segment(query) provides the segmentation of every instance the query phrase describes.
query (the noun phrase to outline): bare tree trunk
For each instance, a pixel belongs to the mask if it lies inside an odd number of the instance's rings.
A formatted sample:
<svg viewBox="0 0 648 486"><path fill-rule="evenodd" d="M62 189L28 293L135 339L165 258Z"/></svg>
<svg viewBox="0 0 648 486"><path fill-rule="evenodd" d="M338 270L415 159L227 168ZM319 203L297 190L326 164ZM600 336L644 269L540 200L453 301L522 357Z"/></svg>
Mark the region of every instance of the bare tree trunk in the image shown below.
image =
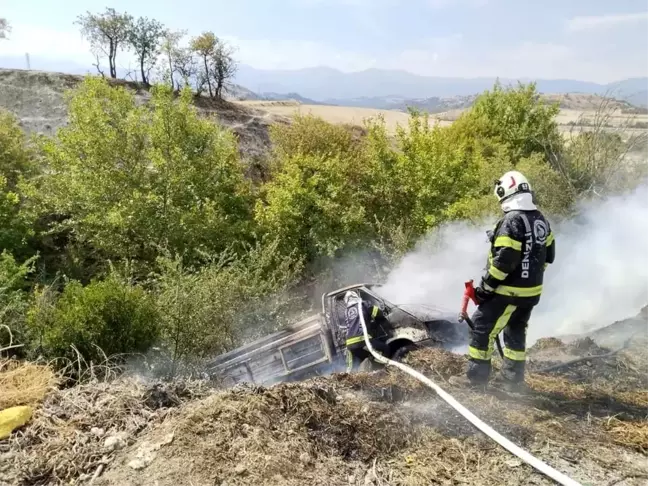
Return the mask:
<svg viewBox="0 0 648 486"><path fill-rule="evenodd" d="M117 75L116 74L116 65L115 67L116 59L116 49L117 47L113 39L110 40L109 53L109 65L111 78L116 79Z"/></svg>
<svg viewBox="0 0 648 486"><path fill-rule="evenodd" d="M170 80L172 91L174 91L174 81L173 77L174 73L171 53L170 50L168 54L169 64Z"/></svg>
<svg viewBox="0 0 648 486"><path fill-rule="evenodd" d="M214 99L214 95L210 78L209 74L209 70L207 60L207 56L203 57L204 62L205 72L210 98Z"/></svg>
<svg viewBox="0 0 648 486"><path fill-rule="evenodd" d="M142 52L141 56L140 57L140 67L142 79L144 86L149 86L148 79L145 72L144 64L145 64L144 60L145 56L145 52Z"/></svg>

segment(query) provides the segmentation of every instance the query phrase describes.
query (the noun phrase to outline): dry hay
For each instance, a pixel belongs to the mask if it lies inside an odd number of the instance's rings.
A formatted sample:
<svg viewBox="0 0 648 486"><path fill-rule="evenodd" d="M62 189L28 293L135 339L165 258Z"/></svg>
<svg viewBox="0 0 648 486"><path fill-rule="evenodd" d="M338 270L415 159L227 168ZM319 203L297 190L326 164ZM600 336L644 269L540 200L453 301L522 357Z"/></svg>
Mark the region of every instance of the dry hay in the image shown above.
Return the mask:
<svg viewBox="0 0 648 486"><path fill-rule="evenodd" d="M273 387L239 387L210 397L184 411L180 416L146 439L153 444L172 433L173 441L159 450L143 475L132 469L133 450L126 451L103 479L103 484L148 484L153 478L161 484L221 484L226 481L228 485L249 484L283 485L318 484L346 484L349 476L367 473L364 465L374 460L386 460L401 451L410 443L416 428L409 418L392 405L363 399L342 386L333 386L324 378L302 384L280 384Z"/></svg>
<svg viewBox="0 0 648 486"><path fill-rule="evenodd" d="M87 479L109 462L113 448L132 441L135 435L164 419L168 412L169 408L159 408L161 395L168 395L167 405L206 395L207 391L204 386L170 385L161 388L147 386L133 379L124 378L110 383L89 383L62 390L55 390L47 396L41 406L35 410L31 423L22 430L17 431L11 438L0 442L0 453L5 452L6 468L0 468L0 483L4 481L14 484L69 484Z"/></svg>
<svg viewBox="0 0 648 486"><path fill-rule="evenodd" d="M565 346L566 351L571 354L579 356L593 356L602 355L607 353L611 351L610 349L607 349L600 346L590 337L585 337L574 341Z"/></svg>
<svg viewBox="0 0 648 486"><path fill-rule="evenodd" d="M548 349L561 349L565 347L565 344L560 339L553 337L549 337L547 338L541 338L536 341L533 346L528 349L528 353L531 354Z"/></svg>
<svg viewBox="0 0 648 486"><path fill-rule="evenodd" d="M611 436L614 442L621 445L635 449L641 453L648 454L648 421L630 422L622 421L615 418L612 418L605 422L603 426Z"/></svg>
<svg viewBox="0 0 648 486"><path fill-rule="evenodd" d="M550 484L480 434L423 385L393 368L371 373L337 374L304 382L269 387L243 386L215 393L201 387L149 386L130 380L90 384L53 392L35 414L34 422L7 442L0 442L0 459L6 445L11 456L7 467L0 466L0 480L15 484L77 484L97 476L93 484L220 484L317 485L332 484L418 486L433 484ZM606 484L646 451L646 409L648 390L618 388L630 367L611 366L617 375L606 382L576 381L565 375L529 373L527 380L532 391L525 396L482 394L457 388L452 390L457 399L508 437L554 464L558 453L575 459L580 475L592 484ZM407 362L436 381L464 372L466 359L439 349L424 349L409 354ZM105 445L108 437L118 437L124 449L115 450Z"/></svg>
<svg viewBox="0 0 648 486"><path fill-rule="evenodd" d="M58 381L52 369L48 366L23 361L19 361L11 359L0 359L0 410L14 406L27 405L34 406L41 402L47 393L56 387Z"/></svg>
<svg viewBox="0 0 648 486"><path fill-rule="evenodd" d="M405 363L423 373L428 373L432 372L439 377L446 379L452 376L459 375L466 371L467 361L465 357L440 348L426 348L409 353L405 359Z"/></svg>

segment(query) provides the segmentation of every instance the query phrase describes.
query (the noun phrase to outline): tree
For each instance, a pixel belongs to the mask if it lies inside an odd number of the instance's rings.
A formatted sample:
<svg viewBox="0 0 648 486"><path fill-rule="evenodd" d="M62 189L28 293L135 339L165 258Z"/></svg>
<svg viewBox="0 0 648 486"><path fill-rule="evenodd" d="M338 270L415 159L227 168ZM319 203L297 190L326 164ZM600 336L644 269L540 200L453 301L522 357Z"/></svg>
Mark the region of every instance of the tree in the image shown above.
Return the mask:
<svg viewBox="0 0 648 486"><path fill-rule="evenodd" d="M205 82L206 82L204 74L201 70L191 49L183 48L179 48L175 50L173 57L173 69L183 81L178 81L178 87L181 88L184 86L192 86L192 82L197 95L200 95L204 89Z"/></svg>
<svg viewBox="0 0 648 486"><path fill-rule="evenodd" d="M207 83L210 98L215 98L215 93L212 85L213 73L212 69L210 65L215 57L218 49L218 40L214 33L210 32L203 32L200 36L196 37L191 40L191 49L199 55L202 61L203 65L205 79Z"/></svg>
<svg viewBox="0 0 648 486"><path fill-rule="evenodd" d="M156 62L160 52L161 45L165 31L163 25L158 21L144 17L140 17L133 23L128 36L128 43L135 53L139 64L143 84L149 87L149 74L151 69Z"/></svg>
<svg viewBox="0 0 648 486"><path fill-rule="evenodd" d="M257 201L256 212L257 221L270 237L281 242L280 249L285 255L295 250L310 263L320 256L333 257L342 249L361 242L372 232L365 209L374 175L350 133L345 127L328 123L319 118L311 116L296 116L293 124L273 127L271 134L275 149L271 180L262 187L262 199Z"/></svg>
<svg viewBox="0 0 648 486"><path fill-rule="evenodd" d="M235 75L237 68L236 62L233 57L234 49L223 41L219 40L217 44L217 48L213 59L216 90L216 96L218 99L222 99L224 90L229 82Z"/></svg>
<svg viewBox="0 0 648 486"><path fill-rule="evenodd" d="M171 90L175 89L174 79L175 67L175 60L176 56L179 51L179 41L186 35L186 31L174 31L166 29L162 36L161 47L161 51L167 58L167 64L170 84Z"/></svg>
<svg viewBox="0 0 648 486"><path fill-rule="evenodd" d="M519 83L517 87L504 88L497 82L492 91L486 91L477 98L471 109L462 114L452 126L452 130L459 134L462 140L472 143L479 142L488 145L502 143L507 146L513 163L517 163L521 158L528 157L535 153L541 153L548 161L554 152L560 152L563 142L556 120L559 109L559 104L548 105L541 100L534 83L526 85Z"/></svg>
<svg viewBox="0 0 648 486"><path fill-rule="evenodd" d="M7 34L11 31L11 28L6 19L2 18L0 18L0 39L5 39L7 38Z"/></svg>
<svg viewBox="0 0 648 486"><path fill-rule="evenodd" d="M116 56L122 45L128 41L129 35L132 29L132 17L126 13L122 14L118 13L112 8L107 8L103 14L93 14L87 11L86 15L80 15L75 23L81 26L81 31L83 36L90 41L93 52L98 60L96 66L99 73L103 74L99 66L99 57L104 56L108 57L110 73L111 78L117 78L116 65Z"/></svg>

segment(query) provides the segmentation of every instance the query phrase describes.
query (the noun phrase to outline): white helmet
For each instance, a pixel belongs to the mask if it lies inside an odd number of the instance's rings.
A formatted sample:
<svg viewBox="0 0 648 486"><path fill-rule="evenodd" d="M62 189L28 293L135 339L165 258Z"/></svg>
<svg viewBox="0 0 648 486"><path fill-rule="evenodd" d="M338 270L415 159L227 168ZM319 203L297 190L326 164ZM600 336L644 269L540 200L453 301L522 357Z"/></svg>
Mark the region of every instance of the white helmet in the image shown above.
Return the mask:
<svg viewBox="0 0 648 486"><path fill-rule="evenodd" d="M349 305L351 303L355 303L359 300L359 296L357 292L353 291L348 291L345 293L344 300L345 304Z"/></svg>
<svg viewBox="0 0 648 486"><path fill-rule="evenodd" d="M531 193L531 187L526 177L521 173L517 171L510 171L506 173L499 179L495 181L495 187L494 192L500 203L502 203L506 200L517 194L526 193Z"/></svg>

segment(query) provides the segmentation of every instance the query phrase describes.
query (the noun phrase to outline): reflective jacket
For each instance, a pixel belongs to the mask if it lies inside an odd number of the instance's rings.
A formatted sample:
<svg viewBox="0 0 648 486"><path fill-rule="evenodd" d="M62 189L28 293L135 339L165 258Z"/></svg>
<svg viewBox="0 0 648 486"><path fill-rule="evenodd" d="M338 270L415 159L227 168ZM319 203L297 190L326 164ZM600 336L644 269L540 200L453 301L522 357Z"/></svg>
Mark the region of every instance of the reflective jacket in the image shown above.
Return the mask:
<svg viewBox="0 0 648 486"><path fill-rule="evenodd" d="M514 305L535 305L539 302L542 291L544 272L547 265L553 263L555 258L555 240L549 223L539 210L531 211L508 211L496 225L491 235L491 247L489 255L487 271L482 280L484 287Z"/></svg>
<svg viewBox="0 0 648 486"><path fill-rule="evenodd" d="M357 301L353 301L346 309L345 318L347 327L346 338L346 344L347 346L364 341L364 336L362 326L359 315ZM383 316L382 312L379 307L370 305L363 301L361 305L363 311L363 315L369 336L371 338L371 333L377 320Z"/></svg>

